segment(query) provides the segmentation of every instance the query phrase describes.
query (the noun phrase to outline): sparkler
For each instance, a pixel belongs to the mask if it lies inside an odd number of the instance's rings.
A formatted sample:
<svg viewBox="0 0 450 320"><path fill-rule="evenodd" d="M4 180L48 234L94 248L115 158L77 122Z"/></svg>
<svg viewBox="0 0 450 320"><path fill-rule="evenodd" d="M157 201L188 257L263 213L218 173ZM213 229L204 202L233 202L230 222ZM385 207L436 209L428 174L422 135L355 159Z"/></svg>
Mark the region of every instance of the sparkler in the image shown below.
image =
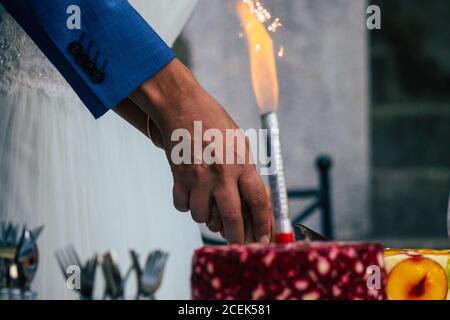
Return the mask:
<svg viewBox="0 0 450 320"><path fill-rule="evenodd" d="M268 143L267 150L271 158L270 167L269 181L272 197L276 231L276 243L288 243L294 241L294 236L290 216L281 144L280 139L278 118L276 113L279 105L279 90L273 42L268 31L272 31L281 25L279 19L271 20L271 14L258 2L247 0L242 0L237 5L237 10L247 39L250 57L252 81L253 87L257 102L261 112L262 127L268 131ZM270 26L266 28L265 24Z"/></svg>

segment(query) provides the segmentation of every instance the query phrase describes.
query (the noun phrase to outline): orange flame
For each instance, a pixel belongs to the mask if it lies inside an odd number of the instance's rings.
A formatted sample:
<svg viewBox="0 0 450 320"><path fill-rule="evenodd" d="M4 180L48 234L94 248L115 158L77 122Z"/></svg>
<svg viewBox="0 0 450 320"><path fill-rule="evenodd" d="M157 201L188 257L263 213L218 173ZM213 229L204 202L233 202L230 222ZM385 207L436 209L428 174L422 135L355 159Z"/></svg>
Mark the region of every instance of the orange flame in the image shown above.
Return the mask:
<svg viewBox="0 0 450 320"><path fill-rule="evenodd" d="M262 114L266 114L277 110L279 101L279 87L278 82L275 56L273 42L265 26L261 23L248 5L240 1L237 3L237 11L247 39L250 58L252 82L257 102Z"/></svg>

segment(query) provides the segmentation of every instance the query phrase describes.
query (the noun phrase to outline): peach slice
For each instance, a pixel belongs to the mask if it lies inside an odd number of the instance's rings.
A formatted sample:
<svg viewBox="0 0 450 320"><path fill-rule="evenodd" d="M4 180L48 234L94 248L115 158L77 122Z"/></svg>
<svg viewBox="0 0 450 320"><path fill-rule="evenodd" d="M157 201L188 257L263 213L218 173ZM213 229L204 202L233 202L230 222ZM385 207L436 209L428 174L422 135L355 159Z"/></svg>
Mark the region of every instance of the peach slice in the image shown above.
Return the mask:
<svg viewBox="0 0 450 320"><path fill-rule="evenodd" d="M420 249L416 251L422 255L433 255L446 256L450 257L450 251L448 250L443 250L425 249Z"/></svg>
<svg viewBox="0 0 450 320"><path fill-rule="evenodd" d="M388 257L397 255L403 253L402 250L396 249L385 249L384 254L385 257Z"/></svg>
<svg viewBox="0 0 450 320"><path fill-rule="evenodd" d="M412 258L407 259L401 262L394 267L388 275L387 290L388 295L391 300L445 300L448 292L448 286L446 273L440 265L432 260L424 257L417 256Z"/></svg>
<svg viewBox="0 0 450 320"><path fill-rule="evenodd" d="M448 285L450 289L450 259L448 259L446 267L446 270Z"/></svg>

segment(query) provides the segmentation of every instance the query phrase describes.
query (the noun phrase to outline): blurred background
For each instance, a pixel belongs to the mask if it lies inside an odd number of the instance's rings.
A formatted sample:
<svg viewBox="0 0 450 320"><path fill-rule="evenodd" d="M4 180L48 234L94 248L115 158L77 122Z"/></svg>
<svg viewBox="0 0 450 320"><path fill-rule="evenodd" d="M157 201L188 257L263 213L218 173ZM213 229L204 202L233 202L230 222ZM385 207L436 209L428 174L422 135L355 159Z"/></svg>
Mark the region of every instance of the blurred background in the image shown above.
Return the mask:
<svg viewBox="0 0 450 320"><path fill-rule="evenodd" d="M372 239L394 247L448 247L447 228L447 208L450 189L450 21L450 2L446 0L291 0L268 0L261 1L274 17L279 17L283 25L274 35L275 49L279 53L278 70L280 89L280 116L282 140L284 147L288 183L290 188L314 188L319 184L315 161L319 155L326 154L332 158L331 185L332 221L336 238L346 240ZM216 1L200 0L184 32L175 45L175 49L182 60L191 67L199 80L229 111L244 129L260 127L259 115L252 89L246 42L235 13L234 1ZM374 4L381 8L381 30L370 30L366 27L367 7ZM319 215L315 213L303 223L320 231L321 227ZM292 201L291 206L294 215L311 204L306 201Z"/></svg>

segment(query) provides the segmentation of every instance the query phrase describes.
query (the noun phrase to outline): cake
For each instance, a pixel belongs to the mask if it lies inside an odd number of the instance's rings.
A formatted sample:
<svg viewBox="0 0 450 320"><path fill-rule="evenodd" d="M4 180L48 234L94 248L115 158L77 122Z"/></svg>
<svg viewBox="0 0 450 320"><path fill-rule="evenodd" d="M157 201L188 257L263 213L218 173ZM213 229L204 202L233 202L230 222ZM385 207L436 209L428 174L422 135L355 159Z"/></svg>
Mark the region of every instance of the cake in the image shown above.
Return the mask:
<svg viewBox="0 0 450 320"><path fill-rule="evenodd" d="M192 298L196 300L220 300L224 299L235 300L317 300L321 299L330 300L381 300L386 298L385 289L385 280L386 276L383 257L383 247L377 244L367 243L354 243L298 242L293 244L264 246L257 244L242 246L204 247L194 253L191 279L192 293Z"/></svg>
<svg viewBox="0 0 450 320"><path fill-rule="evenodd" d="M450 250L443 251L433 250L397 250L391 249L385 251L385 262L388 273L387 284L387 292L389 299L396 300L450 300Z"/></svg>

